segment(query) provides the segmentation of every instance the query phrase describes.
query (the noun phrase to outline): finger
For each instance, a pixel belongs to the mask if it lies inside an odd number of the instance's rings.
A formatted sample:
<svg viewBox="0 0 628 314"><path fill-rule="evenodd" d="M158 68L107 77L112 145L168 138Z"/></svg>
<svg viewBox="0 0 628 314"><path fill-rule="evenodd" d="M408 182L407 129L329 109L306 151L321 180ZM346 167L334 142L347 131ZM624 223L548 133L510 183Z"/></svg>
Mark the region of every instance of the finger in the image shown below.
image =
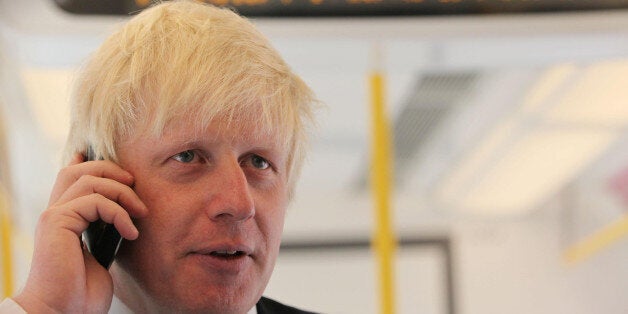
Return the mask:
<svg viewBox="0 0 628 314"><path fill-rule="evenodd" d="M85 156L82 154L76 153L78 154L74 154L68 165L73 165L81 163L85 161Z"/></svg>
<svg viewBox="0 0 628 314"><path fill-rule="evenodd" d="M132 217L143 217L148 213L148 209L131 187L114 180L86 175L85 175L80 178L61 195L55 204L62 204L68 202L73 199L95 193L100 194L122 206Z"/></svg>
<svg viewBox="0 0 628 314"><path fill-rule="evenodd" d="M57 225L58 228L63 228L71 231L79 237L87 227L89 223L101 219L106 223L113 224L121 236L129 240L135 240L139 233L132 221L128 213L117 203L99 194L90 194L72 200L58 207L52 207L42 214L43 223Z"/></svg>
<svg viewBox="0 0 628 314"><path fill-rule="evenodd" d="M111 276L107 270L103 268L93 256L86 250L83 255L84 262L86 269L85 291L87 308L85 313L108 313L113 295L113 281Z"/></svg>
<svg viewBox="0 0 628 314"><path fill-rule="evenodd" d="M84 262L86 269L85 294L86 307L83 313L109 313L113 295L113 280L109 272L99 264L97 260L90 254L86 251L84 255Z"/></svg>
<svg viewBox="0 0 628 314"><path fill-rule="evenodd" d="M133 185L134 179L132 175L113 162L104 160L102 161L96 161L82 162L69 165L60 170L51 193L51 196L49 202L49 206L55 203L63 193L66 190L83 175L89 175L99 177L108 178L129 186Z"/></svg>

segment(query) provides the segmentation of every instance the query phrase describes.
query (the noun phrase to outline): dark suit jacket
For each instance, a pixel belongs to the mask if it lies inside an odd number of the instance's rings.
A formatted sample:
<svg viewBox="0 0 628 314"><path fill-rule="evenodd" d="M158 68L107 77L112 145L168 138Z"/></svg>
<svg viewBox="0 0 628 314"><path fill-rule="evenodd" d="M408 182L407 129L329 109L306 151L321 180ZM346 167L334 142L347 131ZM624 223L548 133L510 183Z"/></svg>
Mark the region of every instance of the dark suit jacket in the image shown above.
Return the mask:
<svg viewBox="0 0 628 314"><path fill-rule="evenodd" d="M273 300L268 298L262 297L257 303L256 307L258 314L317 314L313 312L309 312L301 310L285 305Z"/></svg>

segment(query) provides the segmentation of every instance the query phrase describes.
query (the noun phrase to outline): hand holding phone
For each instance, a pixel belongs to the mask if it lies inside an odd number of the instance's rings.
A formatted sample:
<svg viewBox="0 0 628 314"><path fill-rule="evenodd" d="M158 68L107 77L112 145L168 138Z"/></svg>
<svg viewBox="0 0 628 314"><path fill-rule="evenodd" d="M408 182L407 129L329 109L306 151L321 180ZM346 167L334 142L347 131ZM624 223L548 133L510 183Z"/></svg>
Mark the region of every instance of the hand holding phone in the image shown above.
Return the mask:
<svg viewBox="0 0 628 314"><path fill-rule="evenodd" d="M108 269L111 265L120 246L122 241L122 237L113 224L105 223L102 219L90 223L88 227L82 234L89 252L93 255L100 265ZM91 146L87 149L86 157L87 161L92 161L97 159Z"/></svg>
<svg viewBox="0 0 628 314"><path fill-rule="evenodd" d="M48 208L42 212L36 228L35 243L29 277L20 293L13 298L23 309L30 313L57 312L65 313L108 312L113 295L113 280L110 273L90 254L83 248L81 237L91 222L99 220L114 225L122 239L135 240L139 234L130 217L143 217L149 211L132 189L135 180L132 174L110 161L105 160L89 162L85 162L85 156L77 154L68 166L60 171L52 190Z"/></svg>

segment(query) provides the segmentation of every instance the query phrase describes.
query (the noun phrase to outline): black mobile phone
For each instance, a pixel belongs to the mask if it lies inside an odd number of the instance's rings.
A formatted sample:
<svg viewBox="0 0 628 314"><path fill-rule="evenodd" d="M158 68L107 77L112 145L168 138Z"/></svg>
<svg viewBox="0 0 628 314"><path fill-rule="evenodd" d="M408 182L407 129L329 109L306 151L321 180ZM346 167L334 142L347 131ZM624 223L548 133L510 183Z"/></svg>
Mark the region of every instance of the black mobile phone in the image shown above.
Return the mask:
<svg viewBox="0 0 628 314"><path fill-rule="evenodd" d="M108 270L111 265L119 248L122 241L122 237L114 226L99 219L99 220L90 223L88 227L83 233L84 240L89 251L102 266ZM88 160L96 160L96 157L92 148L88 147L86 159Z"/></svg>

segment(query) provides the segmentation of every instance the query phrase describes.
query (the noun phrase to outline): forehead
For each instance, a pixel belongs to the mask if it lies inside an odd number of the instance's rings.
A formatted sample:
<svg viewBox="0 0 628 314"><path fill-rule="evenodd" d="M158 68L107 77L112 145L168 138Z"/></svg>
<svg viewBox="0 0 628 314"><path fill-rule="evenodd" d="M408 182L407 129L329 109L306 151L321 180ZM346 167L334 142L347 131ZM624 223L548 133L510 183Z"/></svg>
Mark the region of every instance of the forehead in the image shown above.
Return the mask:
<svg viewBox="0 0 628 314"><path fill-rule="evenodd" d="M185 145L189 143L230 143L234 145L248 146L274 150L287 154L287 140L285 137L286 132L276 127L264 124L258 120L219 116L207 121L195 115L188 115L170 119L160 131L146 129L138 133L152 132L152 138L159 140L164 144L168 143L175 144Z"/></svg>

